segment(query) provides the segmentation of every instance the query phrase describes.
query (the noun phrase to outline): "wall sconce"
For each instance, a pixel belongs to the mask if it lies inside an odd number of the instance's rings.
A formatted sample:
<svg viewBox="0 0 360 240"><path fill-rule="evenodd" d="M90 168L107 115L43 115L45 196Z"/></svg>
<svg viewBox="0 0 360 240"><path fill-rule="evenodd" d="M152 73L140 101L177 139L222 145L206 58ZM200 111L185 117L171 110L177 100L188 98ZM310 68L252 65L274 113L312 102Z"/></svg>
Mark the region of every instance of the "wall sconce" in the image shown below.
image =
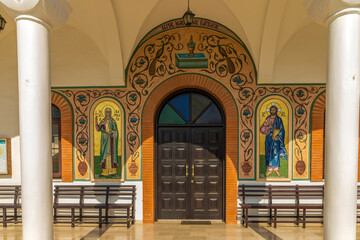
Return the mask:
<svg viewBox="0 0 360 240"><path fill-rule="evenodd" d="M186 26L189 27L190 27L190 26L192 23L193 19L195 15L193 12L192 13L189 7L189 0L188 1L188 8L186 12L184 13L183 17L182 17L184 21Z"/></svg>
<svg viewBox="0 0 360 240"><path fill-rule="evenodd" d="M4 18L0 15L0 31L4 29L6 22Z"/></svg>

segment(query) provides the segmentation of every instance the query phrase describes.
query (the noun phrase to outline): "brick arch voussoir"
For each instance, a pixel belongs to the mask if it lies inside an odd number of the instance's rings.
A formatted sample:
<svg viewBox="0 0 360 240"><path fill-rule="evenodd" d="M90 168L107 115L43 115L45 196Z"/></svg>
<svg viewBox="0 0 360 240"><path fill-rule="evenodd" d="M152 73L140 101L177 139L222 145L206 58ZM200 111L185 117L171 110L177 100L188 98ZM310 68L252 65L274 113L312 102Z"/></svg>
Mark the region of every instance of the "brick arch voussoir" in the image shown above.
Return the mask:
<svg viewBox="0 0 360 240"><path fill-rule="evenodd" d="M73 118L72 109L70 105L66 99L62 96L53 91L51 94L51 103L58 107L60 111L61 115L61 157L62 177L62 181L67 182L73 181L73 124Z"/></svg>
<svg viewBox="0 0 360 240"><path fill-rule="evenodd" d="M311 181L322 181L323 179L324 150L324 141L325 121L326 99L326 95L324 91L316 100L313 105L311 113L311 173ZM360 179L360 150L358 156L358 182ZM359 151L360 149L360 140L359 142Z"/></svg>
<svg viewBox="0 0 360 240"><path fill-rule="evenodd" d="M226 143L232 144L226 144L225 169L226 173L225 180L225 190L226 194L225 203L225 219L226 223L236 224L237 208L237 173L238 151L238 118L236 104L228 89L218 82L206 76L195 74L185 74L173 77L163 82L150 93L143 108L142 119L142 152L143 174L143 217L145 223L152 223L155 219L155 207L154 162L154 150L155 141L154 137L155 129L154 131L156 113L161 103L170 95L182 89L190 88L199 89L212 95L222 107L224 111L226 122Z"/></svg>
<svg viewBox="0 0 360 240"><path fill-rule="evenodd" d="M324 116L325 112L326 94L322 93L315 101L312 108L311 115L311 181L323 181L323 174L324 152L324 122L325 118Z"/></svg>

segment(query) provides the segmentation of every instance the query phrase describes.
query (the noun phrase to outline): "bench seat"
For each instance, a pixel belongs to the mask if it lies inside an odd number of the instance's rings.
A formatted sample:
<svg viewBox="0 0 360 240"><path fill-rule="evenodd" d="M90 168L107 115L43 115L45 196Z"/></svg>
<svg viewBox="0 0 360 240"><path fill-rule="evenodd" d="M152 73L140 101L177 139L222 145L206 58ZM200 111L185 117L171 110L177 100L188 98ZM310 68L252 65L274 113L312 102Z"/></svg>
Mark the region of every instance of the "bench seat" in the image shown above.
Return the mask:
<svg viewBox="0 0 360 240"><path fill-rule="evenodd" d="M94 221L85 221L84 219L96 219L100 229L103 224L109 223L109 219L114 219L113 223L126 223L128 228L135 222L135 201L136 187L129 185L66 185L68 186L59 185L55 186L54 195L54 223L65 222L63 221L59 221L58 218L71 218L70 223L73 228L77 222L82 223L94 223ZM117 210L119 209L126 210L126 213L111 216L109 214L109 210ZM59 214L59 209L68 209L71 211L71 215L65 214ZM98 211L98 215L91 214L87 214L85 210L94 210ZM73 200L76 199L76 203L62 203L61 200ZM110 202L110 199L120 201L122 202Z"/></svg>
<svg viewBox="0 0 360 240"><path fill-rule="evenodd" d="M305 229L306 223L315 222L323 223L322 215L324 190L323 185L319 186L311 185L248 185L243 184L239 186L238 193L241 200L240 206L242 210L242 218L241 222L243 226L248 227L248 223L255 222L264 222L274 226L276 229L277 223L294 223L297 225L302 224ZM264 210L262 214L249 214L249 209ZM321 214L308 214L308 210L320 210ZM320 200L321 203L309 203L303 200ZM290 210L285 212L286 214L279 215L279 211L283 210ZM315 218L321 220L310 220ZM248 201L252 198L252 202Z"/></svg>

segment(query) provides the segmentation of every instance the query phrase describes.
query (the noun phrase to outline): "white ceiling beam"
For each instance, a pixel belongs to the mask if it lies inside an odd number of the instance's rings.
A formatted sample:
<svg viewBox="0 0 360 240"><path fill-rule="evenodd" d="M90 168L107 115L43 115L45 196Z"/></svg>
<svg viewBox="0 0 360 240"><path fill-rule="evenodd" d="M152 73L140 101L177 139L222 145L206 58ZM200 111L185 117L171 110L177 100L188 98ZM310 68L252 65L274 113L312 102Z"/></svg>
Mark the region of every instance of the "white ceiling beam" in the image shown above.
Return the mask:
<svg viewBox="0 0 360 240"><path fill-rule="evenodd" d="M113 6L111 1L95 1L98 10L99 18L102 28L107 49L107 60L109 65L109 69L110 81L111 85L124 85L125 82L124 77L124 70L123 57L121 49L121 44L118 29L117 22Z"/></svg>
<svg viewBox="0 0 360 240"><path fill-rule="evenodd" d="M266 15L265 20L264 27L261 44L258 74L258 82L263 83L268 82L272 82L274 73L274 67L276 52L277 45L283 17L287 2L287 0L278 0L274 1L269 1Z"/></svg>

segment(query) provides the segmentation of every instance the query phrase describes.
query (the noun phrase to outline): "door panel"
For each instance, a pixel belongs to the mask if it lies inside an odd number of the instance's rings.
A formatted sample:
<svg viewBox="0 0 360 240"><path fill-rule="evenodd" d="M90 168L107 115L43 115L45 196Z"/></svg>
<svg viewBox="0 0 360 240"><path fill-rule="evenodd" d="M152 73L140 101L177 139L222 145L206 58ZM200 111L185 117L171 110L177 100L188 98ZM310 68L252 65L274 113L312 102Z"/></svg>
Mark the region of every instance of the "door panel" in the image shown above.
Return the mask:
<svg viewBox="0 0 360 240"><path fill-rule="evenodd" d="M160 219L223 219L223 156L224 152L223 135L223 127L160 127L158 128L157 185L157 217Z"/></svg>
<svg viewBox="0 0 360 240"><path fill-rule="evenodd" d="M193 184L191 184L191 206L195 206L191 213L191 218L196 219L222 219L223 215L223 202L222 171L223 141L221 141L222 137L222 127L214 127L200 128L192 128L192 135L195 140L193 144L191 144L191 149L193 154L191 159L194 166ZM203 186L200 188L197 186Z"/></svg>
<svg viewBox="0 0 360 240"><path fill-rule="evenodd" d="M158 205L157 210L157 216L161 219L186 219L188 216L188 202L186 197L188 192L188 181L186 177L186 167L189 156L188 144L187 143L190 139L189 129L183 128L159 128L158 133L158 141L157 184L157 201Z"/></svg>

